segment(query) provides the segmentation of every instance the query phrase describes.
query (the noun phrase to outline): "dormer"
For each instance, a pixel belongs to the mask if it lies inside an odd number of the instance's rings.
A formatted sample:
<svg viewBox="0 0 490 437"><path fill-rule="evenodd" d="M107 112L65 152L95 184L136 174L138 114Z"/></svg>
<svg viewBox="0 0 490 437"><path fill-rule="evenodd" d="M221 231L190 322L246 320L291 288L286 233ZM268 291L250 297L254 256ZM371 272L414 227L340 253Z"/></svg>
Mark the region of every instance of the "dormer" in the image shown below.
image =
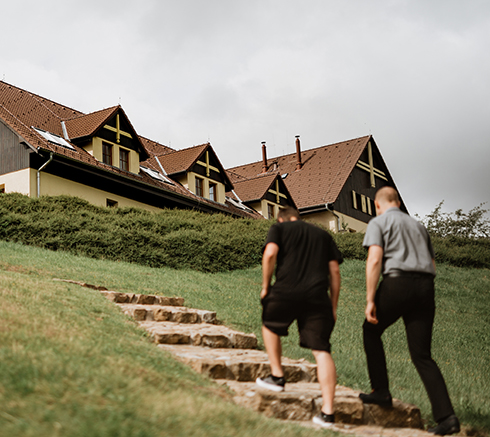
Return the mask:
<svg viewBox="0 0 490 437"><path fill-rule="evenodd" d="M233 188L233 186L213 149L209 143L169 153L157 157L170 178L178 182L197 196L205 198L218 203L225 204L225 193Z"/></svg>
<svg viewBox="0 0 490 437"><path fill-rule="evenodd" d="M278 174L264 174L255 177L234 182L234 191L228 193L229 198L237 200L261 214L265 219L272 219L277 217L279 210L287 206L297 207L291 195L284 182L283 178L287 177L287 174L282 176Z"/></svg>
<svg viewBox="0 0 490 437"><path fill-rule="evenodd" d="M140 170L140 162L147 159L148 155L124 111L121 106L117 106L78 117L65 122L64 131L72 143L77 145L89 153L98 161L126 172L138 174Z"/></svg>

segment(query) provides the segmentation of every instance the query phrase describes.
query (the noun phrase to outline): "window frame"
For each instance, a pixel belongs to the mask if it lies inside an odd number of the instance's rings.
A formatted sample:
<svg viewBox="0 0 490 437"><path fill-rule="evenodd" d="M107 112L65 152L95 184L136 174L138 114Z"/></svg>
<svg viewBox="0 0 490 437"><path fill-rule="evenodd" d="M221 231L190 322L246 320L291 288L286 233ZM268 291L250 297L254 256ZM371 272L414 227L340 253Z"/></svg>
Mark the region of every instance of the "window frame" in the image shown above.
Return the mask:
<svg viewBox="0 0 490 437"><path fill-rule="evenodd" d="M119 167L121 170L129 172L129 160L130 152L127 150L123 148L119 148Z"/></svg>
<svg viewBox="0 0 490 437"><path fill-rule="evenodd" d="M204 179L196 176L195 179L195 194L200 197L204 197Z"/></svg>

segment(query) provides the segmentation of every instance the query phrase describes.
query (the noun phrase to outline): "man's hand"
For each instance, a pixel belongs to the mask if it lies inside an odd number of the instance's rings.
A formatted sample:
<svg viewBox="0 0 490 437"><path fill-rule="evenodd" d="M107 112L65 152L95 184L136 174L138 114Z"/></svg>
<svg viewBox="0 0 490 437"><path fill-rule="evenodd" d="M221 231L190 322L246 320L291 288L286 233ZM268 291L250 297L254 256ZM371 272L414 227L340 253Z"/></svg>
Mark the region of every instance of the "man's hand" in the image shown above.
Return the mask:
<svg viewBox="0 0 490 437"><path fill-rule="evenodd" d="M260 299L264 299L268 293L269 292L269 288L267 287L263 287L260 294Z"/></svg>
<svg viewBox="0 0 490 437"><path fill-rule="evenodd" d="M368 302L366 306L365 313L366 318L367 322L374 324L378 324L378 320L376 314L376 306L374 302Z"/></svg>

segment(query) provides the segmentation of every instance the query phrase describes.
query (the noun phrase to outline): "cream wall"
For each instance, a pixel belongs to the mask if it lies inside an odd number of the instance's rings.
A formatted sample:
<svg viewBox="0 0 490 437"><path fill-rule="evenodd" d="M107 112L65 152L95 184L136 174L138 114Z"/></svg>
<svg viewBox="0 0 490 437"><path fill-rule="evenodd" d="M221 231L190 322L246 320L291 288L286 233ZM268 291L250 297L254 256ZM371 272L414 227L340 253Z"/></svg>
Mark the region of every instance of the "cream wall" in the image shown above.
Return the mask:
<svg viewBox="0 0 490 437"><path fill-rule="evenodd" d="M359 232L364 233L367 227L367 223L362 222L347 215L335 212L335 216L331 211L324 211L316 213L310 214L302 216L302 220L320 224L328 229L333 232L338 232L339 230L343 230L342 224L344 223L346 226L346 230L353 232Z"/></svg>
<svg viewBox="0 0 490 437"><path fill-rule="evenodd" d="M186 177L180 179L179 182L186 188L190 191L195 194L196 192L196 182L195 184L196 177L203 179L203 197L209 200L209 186L210 182L216 184L217 188L217 202L223 204L225 203L225 186L220 182L207 178L204 176L197 174L193 172L189 172Z"/></svg>
<svg viewBox="0 0 490 437"><path fill-rule="evenodd" d="M30 170L32 169L27 168L14 172L0 175L0 184L5 186L5 193L9 193L16 192L21 193L30 196L31 192L35 193L36 188L34 183L34 191L32 191L32 186L30 183ZM35 172L34 177L35 179Z"/></svg>
<svg viewBox="0 0 490 437"><path fill-rule="evenodd" d="M119 149L123 149L129 152L129 171L136 174L139 174L139 155L136 151L120 146L119 144L104 140L98 137L94 137L91 144L85 147L85 150L89 153L96 159L100 162L104 161L103 160L102 149L102 141L103 141L112 145L112 162L114 167L119 167Z"/></svg>
<svg viewBox="0 0 490 437"><path fill-rule="evenodd" d="M107 199L117 202L119 207L136 207L151 211L161 211L160 209L152 206L94 188L78 183L67 180L47 173L41 172L40 185L41 189L39 194L44 195L67 195L76 196L84 199L97 206L107 206ZM32 197L34 197L36 192L36 170L31 170L31 189Z"/></svg>

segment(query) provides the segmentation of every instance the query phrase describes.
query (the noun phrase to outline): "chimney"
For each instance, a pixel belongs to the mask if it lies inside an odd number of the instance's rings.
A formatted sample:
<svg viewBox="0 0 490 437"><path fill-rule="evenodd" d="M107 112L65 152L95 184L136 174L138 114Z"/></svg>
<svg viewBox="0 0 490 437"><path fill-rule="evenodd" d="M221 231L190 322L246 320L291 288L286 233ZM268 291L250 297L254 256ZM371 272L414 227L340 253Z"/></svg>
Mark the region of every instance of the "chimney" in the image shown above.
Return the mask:
<svg viewBox="0 0 490 437"><path fill-rule="evenodd" d="M296 156L297 158L296 171L301 169L303 164L302 163L301 157L300 138L299 140L300 136L298 135L294 138L296 138Z"/></svg>
<svg viewBox="0 0 490 437"><path fill-rule="evenodd" d="M267 155L266 148L266 143L265 141L261 143L262 145L262 150L263 162L262 173L266 173L268 169Z"/></svg>

